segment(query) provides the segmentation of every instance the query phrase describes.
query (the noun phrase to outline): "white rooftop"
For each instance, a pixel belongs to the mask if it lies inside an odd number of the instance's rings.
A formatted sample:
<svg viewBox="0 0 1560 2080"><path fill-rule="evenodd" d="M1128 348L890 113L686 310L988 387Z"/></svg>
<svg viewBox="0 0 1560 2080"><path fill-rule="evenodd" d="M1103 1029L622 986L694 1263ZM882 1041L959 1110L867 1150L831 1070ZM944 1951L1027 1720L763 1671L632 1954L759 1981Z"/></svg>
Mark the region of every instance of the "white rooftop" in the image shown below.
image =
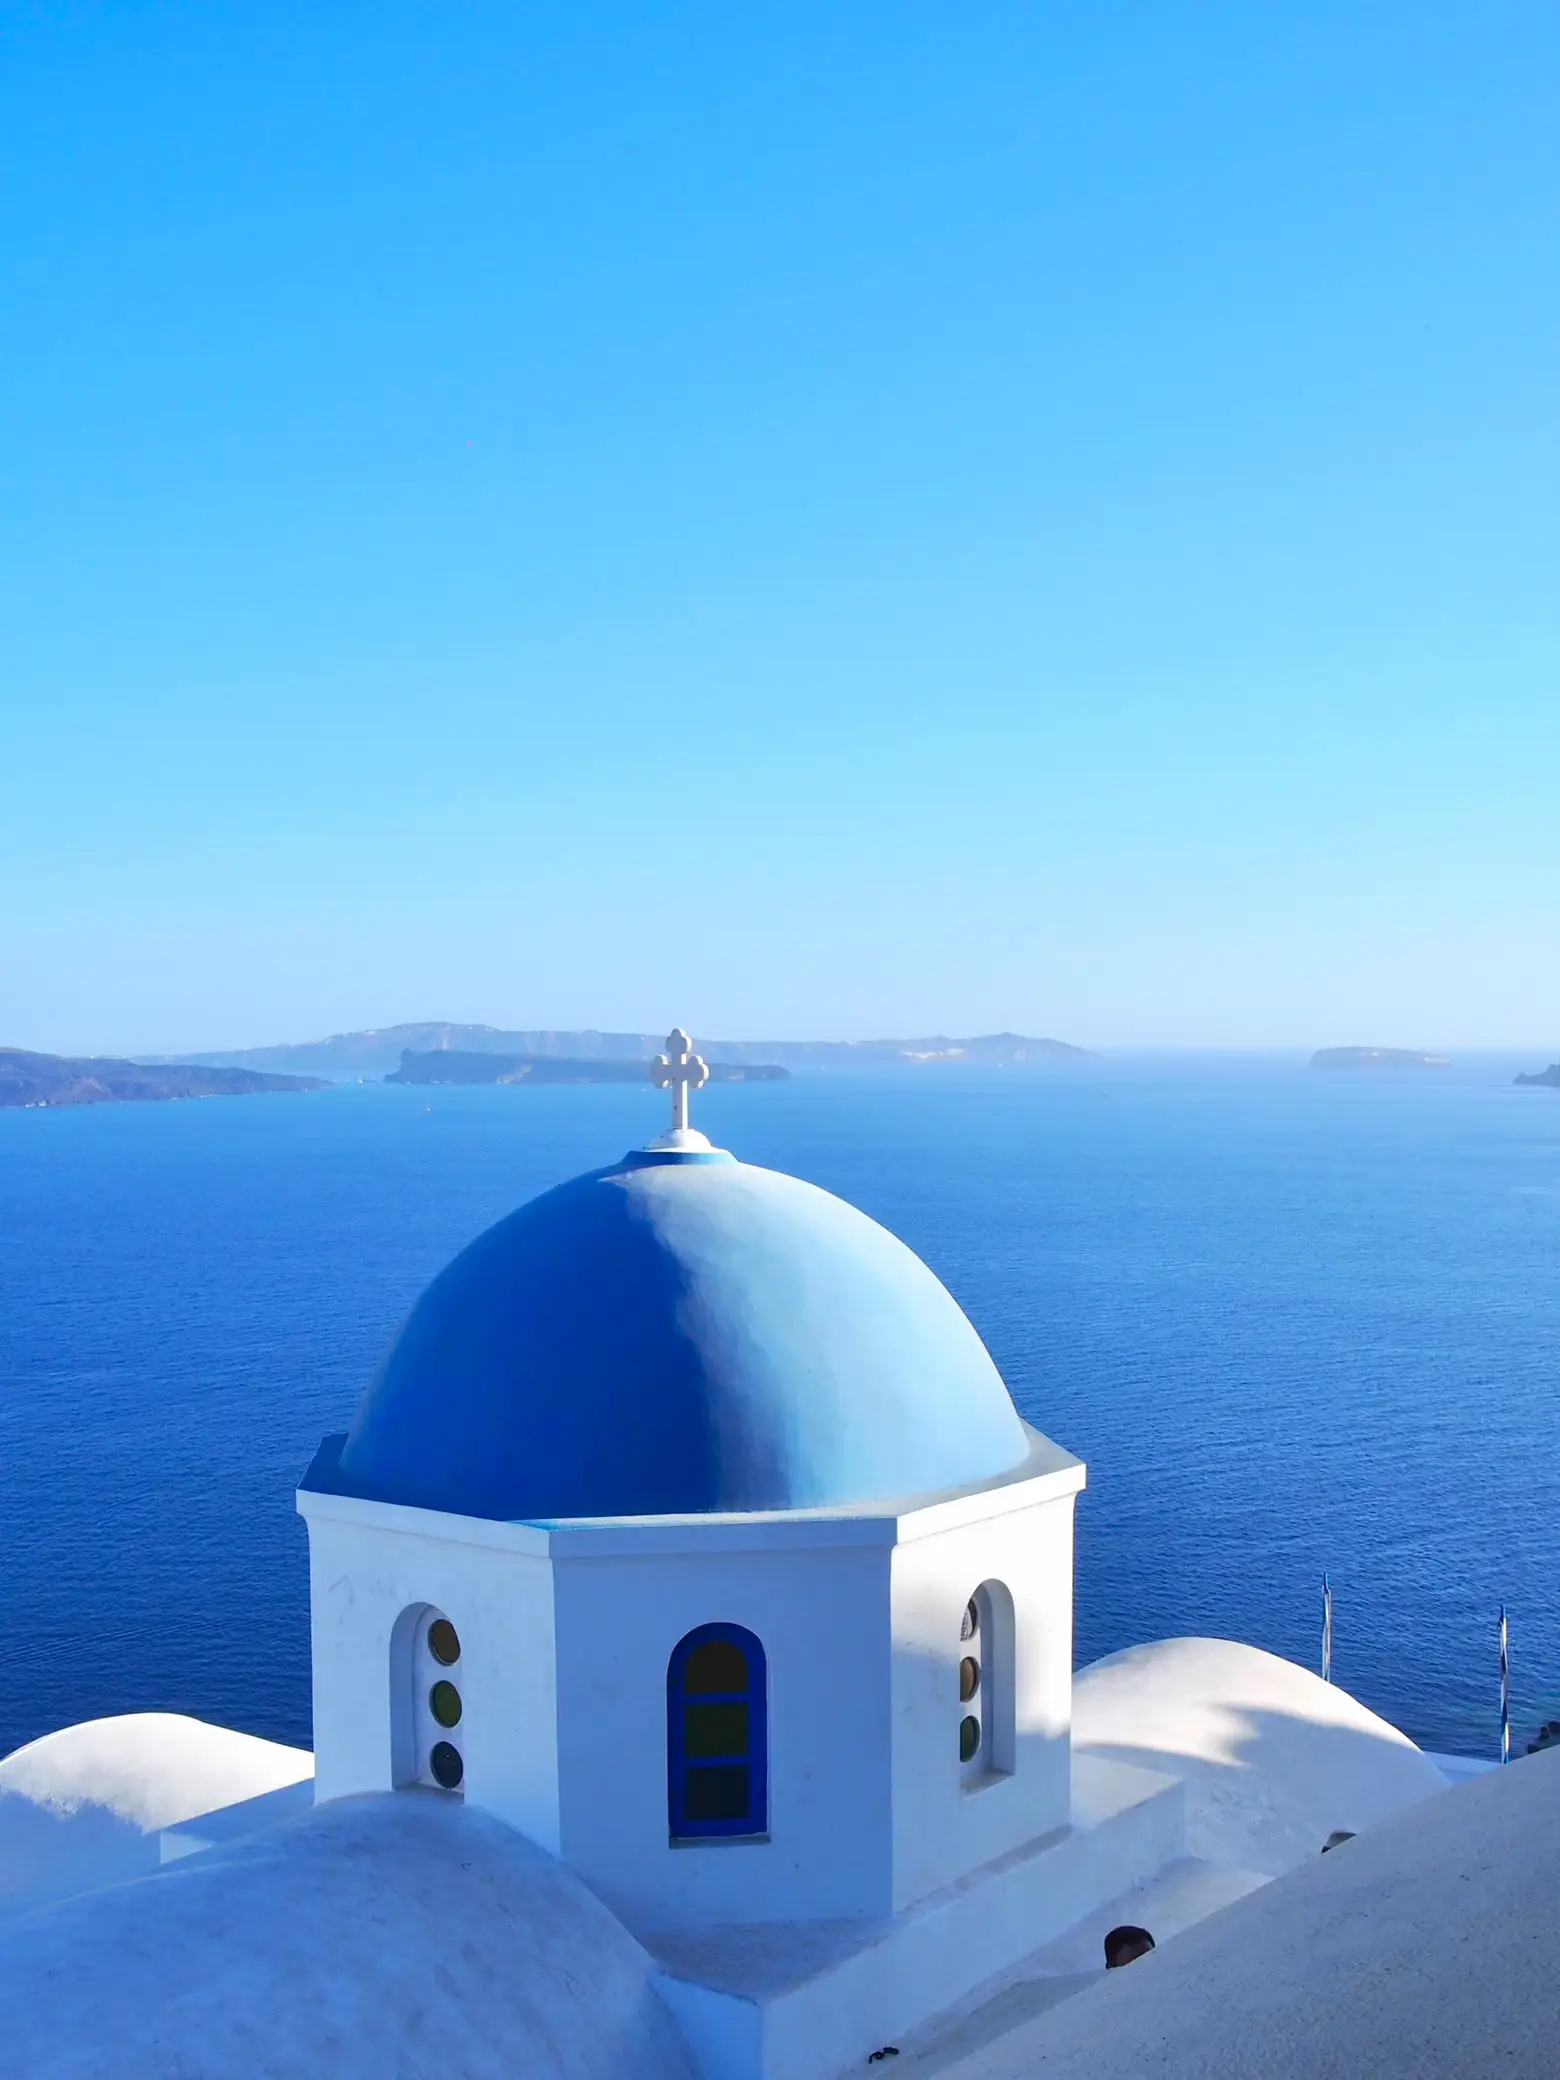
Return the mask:
<svg viewBox="0 0 1560 2080"><path fill-rule="evenodd" d="M1331 1831L1370 1828L1415 1801L1446 1790L1446 1776L1406 1736L1342 1689L1287 1660L1239 1642L1185 1637L1134 1647L1092 1664L1076 1677L1073 1694L1073 1752L1161 1770L1185 1782L1188 1796L1188 1852L1213 1862L1275 1876L1314 1856Z"/></svg>
<svg viewBox="0 0 1560 2080"><path fill-rule="evenodd" d="M1560 2066L1554 1960L1560 1952L1560 1752L1547 1752L1486 1773L1317 1857L1126 1968L1104 1975L1075 1998L935 2067L940 2080L1362 2080L1465 2080L1498 2073L1505 2080L1550 2080ZM924 2080L926 2067L907 2059L903 2080Z"/></svg>
<svg viewBox="0 0 1560 2080"><path fill-rule="evenodd" d="M5 2015L4 2069L32 2080L254 2080L255 2074L385 2080L433 2074L480 2080L689 2080L690 2066L640 1947L579 1880L501 1823L435 1793L408 1792L329 1803L235 1844L10 1920L0 1940L0 2014Z"/></svg>
<svg viewBox="0 0 1560 2080"><path fill-rule="evenodd" d="M0 1915L156 1869L162 1859L160 1831L211 1812L313 1780L312 1754L174 1713L141 1713L92 1720L43 1736L0 1760Z"/></svg>
<svg viewBox="0 0 1560 2080"><path fill-rule="evenodd" d="M903 2077L1016 2075L1052 2011L1100 1977L1100 1938L1118 1920L1153 1927L1163 1949L1111 1982L1154 1971L1208 1926L1232 1927L1280 1873L1315 1869L1322 1840L1337 1827L1371 1833L1449 1807L1443 1774L1393 1727L1311 1673L1239 1643L1180 1639L1131 1650L1086 1669L1075 1682L1073 1825L888 1921L630 1931L575 1878L506 1825L429 1792L337 1801L290 1820L287 1805L311 1794L309 1755L174 1715L136 1715L65 1729L0 1761L0 1879L10 1916L0 1935L0 2011L23 2018L8 2047L21 2072L48 2074L252 2073L258 2046L273 2072L394 2073L408 2046L444 2074L532 2071L539 2080L686 2076L700 2057L711 2074L749 2013L781 2070L813 2074L808 2045L899 2040ZM961 1960L985 1955L990 1968L973 1997L956 1993L981 1978ZM907 1972L920 2005L904 2012Z"/></svg>

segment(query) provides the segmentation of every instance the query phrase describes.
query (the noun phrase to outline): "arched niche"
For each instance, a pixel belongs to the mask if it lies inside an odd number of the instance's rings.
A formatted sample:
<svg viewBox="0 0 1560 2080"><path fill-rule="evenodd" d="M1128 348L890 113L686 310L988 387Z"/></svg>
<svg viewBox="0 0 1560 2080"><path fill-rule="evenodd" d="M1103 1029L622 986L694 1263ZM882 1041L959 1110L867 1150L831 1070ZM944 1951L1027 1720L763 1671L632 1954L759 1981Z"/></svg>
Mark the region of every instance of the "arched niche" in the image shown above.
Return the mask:
<svg viewBox="0 0 1560 2080"><path fill-rule="evenodd" d="M392 1780L397 1788L421 1787L463 1796L465 1765L463 1728L466 1720L466 1701L462 1687L462 1643L457 1629L442 1610L426 1602L406 1606L392 1628L389 1657Z"/></svg>
<svg viewBox="0 0 1560 2080"><path fill-rule="evenodd" d="M974 1590L966 1605L960 1629L958 1685L959 1699L958 1748L963 1789L976 1790L1014 1772L1016 1751L1015 1616L1012 1593L1001 1580L987 1579Z"/></svg>

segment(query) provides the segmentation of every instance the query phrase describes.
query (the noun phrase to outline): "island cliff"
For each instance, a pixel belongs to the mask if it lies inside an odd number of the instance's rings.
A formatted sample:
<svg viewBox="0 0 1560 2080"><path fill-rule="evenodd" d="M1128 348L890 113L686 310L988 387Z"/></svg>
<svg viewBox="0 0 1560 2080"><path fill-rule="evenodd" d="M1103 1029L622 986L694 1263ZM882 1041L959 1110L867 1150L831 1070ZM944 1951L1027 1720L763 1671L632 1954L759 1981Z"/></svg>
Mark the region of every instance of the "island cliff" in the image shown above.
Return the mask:
<svg viewBox="0 0 1560 2080"><path fill-rule="evenodd" d="M16 1049L0 1049L0 1107L62 1107L126 1101L160 1100L314 1090L328 1087L316 1077L264 1073L245 1069L139 1063L117 1058L70 1058Z"/></svg>
<svg viewBox="0 0 1560 2080"><path fill-rule="evenodd" d="M1322 1048L1313 1054L1310 1065L1315 1070L1398 1070L1448 1067L1450 1063L1446 1057L1405 1049L1363 1046Z"/></svg>
<svg viewBox="0 0 1560 2080"><path fill-rule="evenodd" d="M384 1078L387 1083L401 1084L646 1083L653 1081L650 1060L578 1058L530 1054L509 1054L443 1049L424 1051L404 1050L399 1068ZM736 1064L715 1062L709 1065L710 1082L734 1082L790 1080L790 1070L776 1064Z"/></svg>
<svg viewBox="0 0 1560 2080"><path fill-rule="evenodd" d="M191 1063L319 1074L334 1080L360 1080L398 1074L402 1056L436 1051L589 1061L640 1062L656 1054L665 1035L584 1030L513 1030L473 1024L423 1022L335 1035L325 1040L182 1057ZM963 1065L988 1068L1089 1062L1095 1058L1086 1050L1055 1039L1002 1033L966 1038L942 1036L858 1041L701 1041L700 1052L709 1064L778 1065L795 1070Z"/></svg>
<svg viewBox="0 0 1560 2080"><path fill-rule="evenodd" d="M1560 1062L1555 1062L1543 1071L1529 1073L1519 1073L1514 1080L1517 1085L1526 1086L1560 1088Z"/></svg>

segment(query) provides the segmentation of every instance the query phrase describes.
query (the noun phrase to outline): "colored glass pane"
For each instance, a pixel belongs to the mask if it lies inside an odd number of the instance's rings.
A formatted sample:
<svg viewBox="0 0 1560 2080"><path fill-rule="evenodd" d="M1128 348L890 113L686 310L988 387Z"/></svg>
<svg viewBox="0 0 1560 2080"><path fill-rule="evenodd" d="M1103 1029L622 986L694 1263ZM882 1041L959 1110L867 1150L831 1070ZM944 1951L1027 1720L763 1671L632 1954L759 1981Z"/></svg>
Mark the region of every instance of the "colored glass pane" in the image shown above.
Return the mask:
<svg viewBox="0 0 1560 2080"><path fill-rule="evenodd" d="M684 1725L684 1753L688 1759L746 1757L748 1750L748 1705L744 1702L692 1704L685 1708Z"/></svg>
<svg viewBox="0 0 1560 2080"><path fill-rule="evenodd" d="M705 1640L689 1654L684 1667L683 1689L689 1695L742 1692L747 1691L749 1679L747 1659L739 1646L727 1639Z"/></svg>
<svg viewBox="0 0 1560 2080"><path fill-rule="evenodd" d="M437 1784L446 1789L453 1789L459 1786L463 1777L463 1762L458 1750L450 1742L440 1741L434 1745L430 1755L430 1770Z"/></svg>
<svg viewBox="0 0 1560 2080"><path fill-rule="evenodd" d="M967 1702L974 1698L980 1686L980 1669L978 1661L972 1657L966 1656L961 1660L959 1673L960 1677L959 1689L961 1701Z"/></svg>
<svg viewBox="0 0 1560 2080"><path fill-rule="evenodd" d="M455 1628L447 1619L437 1618L430 1624L427 1637L429 1649L440 1665L451 1666L459 1659L461 1650L459 1638Z"/></svg>
<svg viewBox="0 0 1560 2080"><path fill-rule="evenodd" d="M459 1691L454 1684L446 1680L440 1680L433 1685L429 1697L430 1708L435 1719L443 1727L452 1728L459 1723L462 1713L462 1703Z"/></svg>
<svg viewBox="0 0 1560 2080"><path fill-rule="evenodd" d="M968 1762L974 1759L979 1750L981 1739L981 1730L979 1721L974 1716L966 1716L961 1722L959 1732L959 1749L961 1762Z"/></svg>
<svg viewBox="0 0 1560 2080"><path fill-rule="evenodd" d="M745 1764L690 1768L685 1775L684 1808L688 1821L698 1823L744 1821L750 1813L750 1771Z"/></svg>

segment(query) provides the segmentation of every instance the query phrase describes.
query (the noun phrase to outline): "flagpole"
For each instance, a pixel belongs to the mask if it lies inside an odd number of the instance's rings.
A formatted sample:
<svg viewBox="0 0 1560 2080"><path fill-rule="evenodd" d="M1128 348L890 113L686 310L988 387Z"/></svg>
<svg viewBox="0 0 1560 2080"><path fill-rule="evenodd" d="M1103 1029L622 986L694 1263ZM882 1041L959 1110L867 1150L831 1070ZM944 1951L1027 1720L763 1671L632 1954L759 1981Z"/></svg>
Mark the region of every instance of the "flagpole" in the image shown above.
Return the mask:
<svg viewBox="0 0 1560 2080"><path fill-rule="evenodd" d="M1506 1607L1502 1603L1499 1614L1500 1705L1500 1763L1505 1766L1510 1760L1510 1666L1508 1625Z"/></svg>
<svg viewBox="0 0 1560 2080"><path fill-rule="evenodd" d="M1332 1679L1331 1672L1333 1632L1333 1604L1329 1577L1325 1572L1322 1579L1323 1613L1321 1660L1321 1675L1323 1681L1330 1684Z"/></svg>

